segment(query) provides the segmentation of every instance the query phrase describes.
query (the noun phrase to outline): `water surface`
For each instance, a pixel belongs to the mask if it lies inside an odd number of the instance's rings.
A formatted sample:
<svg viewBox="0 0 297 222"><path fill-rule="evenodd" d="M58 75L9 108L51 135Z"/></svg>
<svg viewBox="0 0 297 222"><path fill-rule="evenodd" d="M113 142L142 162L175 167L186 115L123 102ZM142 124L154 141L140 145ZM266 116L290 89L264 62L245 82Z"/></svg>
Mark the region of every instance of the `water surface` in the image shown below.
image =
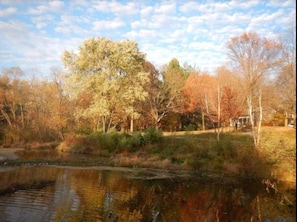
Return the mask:
<svg viewBox="0 0 297 222"><path fill-rule="evenodd" d="M296 209L295 200L296 190L293 184L277 183L278 193L273 189L267 189L260 179L246 180L236 178L214 177L202 177L194 175L157 170L95 167L84 168L43 166L31 166L29 167L15 167L0 173L0 190L5 191L0 194L0 221L14 222L19 221L58 221L126 221L166 221L171 222L186 221L227 221L296 221Z"/></svg>

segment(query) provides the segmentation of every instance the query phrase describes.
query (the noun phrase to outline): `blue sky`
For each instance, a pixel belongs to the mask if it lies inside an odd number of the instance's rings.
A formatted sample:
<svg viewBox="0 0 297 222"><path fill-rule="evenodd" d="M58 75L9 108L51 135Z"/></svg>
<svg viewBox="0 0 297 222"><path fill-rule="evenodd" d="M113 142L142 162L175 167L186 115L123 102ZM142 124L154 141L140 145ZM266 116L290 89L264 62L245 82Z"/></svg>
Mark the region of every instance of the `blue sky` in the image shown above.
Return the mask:
<svg viewBox="0 0 297 222"><path fill-rule="evenodd" d="M235 0L229 1L209 0L198 0L194 1L186 0L157 1L149 0L120 1L88 0L55 1L31 0L0 0L0 68L8 68L12 66L18 66L26 72L50 73L50 67L62 67L61 56L64 50L77 50L84 40L91 37L105 37L115 40L131 39L137 42L140 50L146 54L146 59L152 63L158 68L167 63L173 58L177 58L181 65L186 62L202 71L214 72L216 68L226 62L226 43L231 37L240 35L244 32L257 32L261 37L275 38L291 26L296 27L296 0Z"/></svg>

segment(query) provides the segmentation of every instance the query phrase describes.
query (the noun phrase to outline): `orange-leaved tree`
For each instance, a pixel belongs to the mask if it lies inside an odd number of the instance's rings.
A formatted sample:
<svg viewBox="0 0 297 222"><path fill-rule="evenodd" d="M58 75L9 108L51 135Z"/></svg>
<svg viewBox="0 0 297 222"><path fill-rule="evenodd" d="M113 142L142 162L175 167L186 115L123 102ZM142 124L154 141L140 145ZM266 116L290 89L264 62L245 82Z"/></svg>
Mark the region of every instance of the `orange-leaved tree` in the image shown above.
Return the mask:
<svg viewBox="0 0 297 222"><path fill-rule="evenodd" d="M216 92L216 85L217 85L215 77L211 76L206 73L200 74L197 72L192 72L187 79L184 87L183 88L183 94L185 98L185 103L184 107L186 111L191 112L195 111L200 111L202 119L202 129L205 130L205 116L207 116L213 123L217 121L217 119L215 116L215 101L214 103Z"/></svg>

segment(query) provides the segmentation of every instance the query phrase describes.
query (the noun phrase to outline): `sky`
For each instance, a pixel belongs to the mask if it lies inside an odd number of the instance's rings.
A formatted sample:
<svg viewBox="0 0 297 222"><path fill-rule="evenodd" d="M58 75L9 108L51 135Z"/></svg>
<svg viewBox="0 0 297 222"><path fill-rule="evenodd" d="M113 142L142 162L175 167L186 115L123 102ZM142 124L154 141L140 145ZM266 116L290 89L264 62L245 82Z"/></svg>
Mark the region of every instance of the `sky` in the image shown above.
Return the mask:
<svg viewBox="0 0 297 222"><path fill-rule="evenodd" d="M226 63L226 42L235 36L239 36L244 32L255 32L264 38L275 38L292 26L296 28L296 0L198 0L194 1L186 0L132 0L71 0L67 1L57 0L0 0L0 69L17 66L26 72L36 72L42 74L50 73L52 67L63 68L62 59L63 50L76 51L85 39L96 37L105 37L117 41L129 39L137 42L139 50L146 54L146 60L150 61L158 70L174 58L178 59L180 65L188 64L201 71L215 73L216 68Z"/></svg>

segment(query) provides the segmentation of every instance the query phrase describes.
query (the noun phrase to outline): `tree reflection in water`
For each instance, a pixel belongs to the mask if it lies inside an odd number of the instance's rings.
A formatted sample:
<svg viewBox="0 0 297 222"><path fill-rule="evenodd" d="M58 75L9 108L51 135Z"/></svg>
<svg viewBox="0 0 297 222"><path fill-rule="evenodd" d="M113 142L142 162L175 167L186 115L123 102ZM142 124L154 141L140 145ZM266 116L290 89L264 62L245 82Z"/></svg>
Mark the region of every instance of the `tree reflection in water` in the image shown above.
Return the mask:
<svg viewBox="0 0 297 222"><path fill-rule="evenodd" d="M196 221L273 221L277 220L288 221L295 221L296 217L295 212L296 208L295 201L296 188L283 183L278 184L278 192L268 192L260 180L229 180L225 178L216 179L196 177L181 177L158 179L153 178L153 170L146 174L152 176L136 177L131 177L137 170L110 171L93 168L80 169L76 168L59 168L46 166L48 167L21 167L10 171L0 172L0 186L2 191L12 191L11 186L16 188L11 192L2 192L0 199L0 221L132 221L183 221L187 222ZM33 187L29 184L45 181L54 181L54 183L43 183L44 187ZM23 184L23 186L16 186L16 184Z"/></svg>

